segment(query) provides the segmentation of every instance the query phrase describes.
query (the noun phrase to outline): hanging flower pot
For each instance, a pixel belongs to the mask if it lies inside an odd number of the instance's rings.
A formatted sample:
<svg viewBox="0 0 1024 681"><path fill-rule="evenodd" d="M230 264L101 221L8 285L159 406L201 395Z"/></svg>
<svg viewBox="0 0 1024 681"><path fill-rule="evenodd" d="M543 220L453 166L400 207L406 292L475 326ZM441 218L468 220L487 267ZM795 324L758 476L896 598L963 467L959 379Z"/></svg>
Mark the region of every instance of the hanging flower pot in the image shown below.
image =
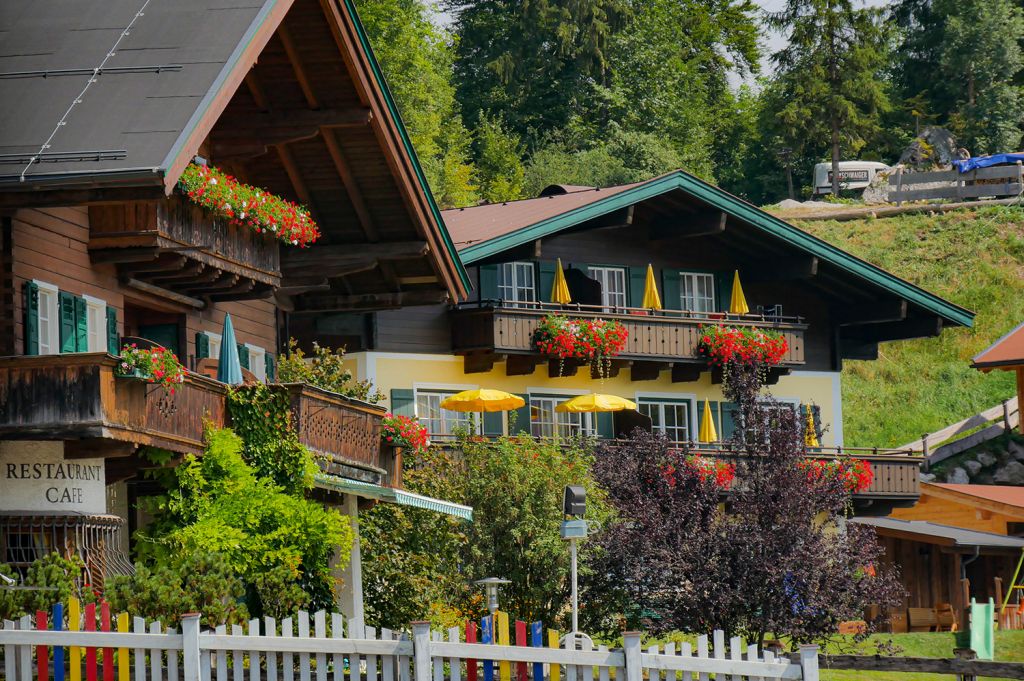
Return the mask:
<svg viewBox="0 0 1024 681"><path fill-rule="evenodd" d="M566 359L574 359L589 363L594 374L606 378L610 374L611 360L625 348L628 338L628 332L622 324L615 320L593 319L572 319L561 315L553 314L542 318L538 327L533 336L533 345L542 354L560 361L560 370Z"/></svg>

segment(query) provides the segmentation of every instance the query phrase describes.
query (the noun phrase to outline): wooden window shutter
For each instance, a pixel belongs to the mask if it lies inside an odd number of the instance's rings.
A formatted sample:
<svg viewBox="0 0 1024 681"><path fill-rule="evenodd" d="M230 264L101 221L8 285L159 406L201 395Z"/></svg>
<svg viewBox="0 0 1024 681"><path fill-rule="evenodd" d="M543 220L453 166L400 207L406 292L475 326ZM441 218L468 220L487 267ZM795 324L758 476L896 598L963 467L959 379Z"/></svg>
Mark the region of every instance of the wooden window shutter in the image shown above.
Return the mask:
<svg viewBox="0 0 1024 681"><path fill-rule="evenodd" d="M737 429L737 423L740 413L740 408L737 403L727 402L721 403L721 429L719 434L721 440L728 440L733 436Z"/></svg>
<svg viewBox="0 0 1024 681"><path fill-rule="evenodd" d="M195 336L195 345L196 351L195 356L197 361L210 356L210 338L205 332L197 332Z"/></svg>
<svg viewBox="0 0 1024 681"><path fill-rule="evenodd" d="M275 359L273 355L268 352L264 356L266 379L267 382L272 382L276 378L275 369Z"/></svg>
<svg viewBox="0 0 1024 681"><path fill-rule="evenodd" d="M23 287L24 295L24 351L26 355L39 355L39 299L38 286L33 282L25 282Z"/></svg>
<svg viewBox="0 0 1024 681"><path fill-rule="evenodd" d="M88 343L88 305L83 297L77 296L74 299L76 352L88 352L89 348Z"/></svg>
<svg viewBox="0 0 1024 681"><path fill-rule="evenodd" d="M644 293L646 281L646 267L628 267L629 281L629 306L636 308L642 307ZM667 307L663 298L662 304Z"/></svg>
<svg viewBox="0 0 1024 681"><path fill-rule="evenodd" d="M723 312L728 312L730 306L731 296L732 280L733 272L719 272L715 274L715 289L718 311Z"/></svg>
<svg viewBox="0 0 1024 681"><path fill-rule="evenodd" d="M671 310L681 310L681 297L680 276L678 271L666 269L662 272L663 290L661 293L663 308Z"/></svg>
<svg viewBox="0 0 1024 681"><path fill-rule="evenodd" d="M117 322L117 311L115 307L107 306L106 311L107 353L114 355L119 355L120 351L119 338Z"/></svg>
<svg viewBox="0 0 1024 681"><path fill-rule="evenodd" d="M58 298L59 336L60 353L73 353L77 351L77 340L75 306L75 296L65 291L59 291Z"/></svg>
<svg viewBox="0 0 1024 681"><path fill-rule="evenodd" d="M479 298L481 301L496 300L499 298L497 282L498 265L494 264L479 266Z"/></svg>
<svg viewBox="0 0 1024 681"><path fill-rule="evenodd" d="M537 299L541 302L550 302L557 268L557 263L553 261L543 261L538 263L537 269L538 275L538 280Z"/></svg>
<svg viewBox="0 0 1024 681"><path fill-rule="evenodd" d="M502 412L484 412L482 415L482 431L483 435L492 437L501 436L503 433L503 419Z"/></svg>
<svg viewBox="0 0 1024 681"><path fill-rule="evenodd" d="M401 415L411 417L415 417L415 395L413 389L391 389L391 412L396 415Z"/></svg>
<svg viewBox="0 0 1024 681"><path fill-rule="evenodd" d="M722 432L725 424L719 419L720 411L720 403L716 401L710 401L708 405L711 411L712 419L716 426L720 440L727 439ZM698 432L692 437L695 441L698 439L699 429L704 417L705 403L703 400L697 400L697 424Z"/></svg>
<svg viewBox="0 0 1024 681"><path fill-rule="evenodd" d="M509 412L509 426L508 431L510 435L514 435L523 433L527 434L531 434L531 418L530 401L529 396L525 394L520 395L525 401L524 406L518 409Z"/></svg>
<svg viewBox="0 0 1024 681"><path fill-rule="evenodd" d="M240 364L243 369L250 370L250 359L248 350L244 344L240 343L236 345L239 357Z"/></svg>
<svg viewBox="0 0 1024 681"><path fill-rule="evenodd" d="M598 412L595 416L597 433L599 438L606 439L614 439L614 417L612 412Z"/></svg>

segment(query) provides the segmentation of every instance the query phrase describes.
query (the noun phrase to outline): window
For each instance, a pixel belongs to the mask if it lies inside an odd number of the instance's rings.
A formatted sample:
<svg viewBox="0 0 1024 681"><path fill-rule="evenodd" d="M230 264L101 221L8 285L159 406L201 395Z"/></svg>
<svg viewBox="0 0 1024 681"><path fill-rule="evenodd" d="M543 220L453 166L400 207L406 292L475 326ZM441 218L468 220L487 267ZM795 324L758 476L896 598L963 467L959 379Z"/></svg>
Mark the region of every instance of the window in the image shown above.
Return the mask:
<svg viewBox="0 0 1024 681"><path fill-rule="evenodd" d="M221 339L221 335L206 330L204 333L209 340L209 352L208 357L219 359L220 355Z"/></svg>
<svg viewBox="0 0 1024 681"><path fill-rule="evenodd" d="M497 269L497 277L498 295L501 300L522 303L536 302L537 298L536 293L534 269L534 264L530 262L514 262L500 264Z"/></svg>
<svg viewBox="0 0 1024 681"><path fill-rule="evenodd" d="M106 318L107 314L105 301L89 296L83 296L86 302L87 328L87 344L88 352L107 352L107 327Z"/></svg>
<svg viewBox="0 0 1024 681"><path fill-rule="evenodd" d="M627 307L628 301L626 284L627 280L625 268L612 267L589 267L590 277L601 283L602 295L602 305L607 308L620 308Z"/></svg>
<svg viewBox="0 0 1024 681"><path fill-rule="evenodd" d="M479 432L481 421L480 414L452 411L441 408L441 402L456 392L430 391L422 391L416 390L416 414L422 424L426 427L431 438L438 439L451 438L458 429L468 429L472 427L475 432Z"/></svg>
<svg viewBox="0 0 1024 681"><path fill-rule="evenodd" d="M38 289L38 354L43 355L60 353L60 340L58 306L58 287L44 282L34 281Z"/></svg>
<svg viewBox="0 0 1024 681"><path fill-rule="evenodd" d="M714 278L713 274L703 273L680 272L680 283L681 309L685 311L707 313L716 311L714 283Z"/></svg>
<svg viewBox="0 0 1024 681"><path fill-rule="evenodd" d="M673 442L686 442L691 440L691 432L690 423L692 406L690 400L665 400L645 399L641 398L638 406L641 413L652 419L652 427L655 432L662 432Z"/></svg>
<svg viewBox="0 0 1024 681"><path fill-rule="evenodd" d="M596 434L594 415L589 413L581 414L559 413L555 411L556 405L566 400L570 396L541 396L531 395L529 400L531 419L531 432L536 437L559 438L576 436L581 434L592 435Z"/></svg>
<svg viewBox="0 0 1024 681"><path fill-rule="evenodd" d="M266 371L266 351L261 347L246 343L245 346L248 352L249 358L249 369L260 381L265 382L267 378Z"/></svg>

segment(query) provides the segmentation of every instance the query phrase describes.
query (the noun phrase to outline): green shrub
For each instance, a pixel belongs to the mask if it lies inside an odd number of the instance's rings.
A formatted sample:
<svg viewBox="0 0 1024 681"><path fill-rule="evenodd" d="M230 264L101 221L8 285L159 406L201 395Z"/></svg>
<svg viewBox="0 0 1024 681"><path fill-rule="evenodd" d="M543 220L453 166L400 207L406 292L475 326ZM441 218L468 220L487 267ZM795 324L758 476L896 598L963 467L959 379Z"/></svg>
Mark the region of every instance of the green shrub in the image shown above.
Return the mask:
<svg viewBox="0 0 1024 681"><path fill-rule="evenodd" d="M79 557L64 558L55 551L34 561L28 568L21 586L36 587L44 590L23 590L7 589L0 585L0 619L14 619L39 610L49 610L52 604L58 602L66 603L71 596L79 597L84 602L93 602L96 598L89 584L80 586L84 565ZM9 577L15 577L18 572L8 565L0 564L0 573Z"/></svg>

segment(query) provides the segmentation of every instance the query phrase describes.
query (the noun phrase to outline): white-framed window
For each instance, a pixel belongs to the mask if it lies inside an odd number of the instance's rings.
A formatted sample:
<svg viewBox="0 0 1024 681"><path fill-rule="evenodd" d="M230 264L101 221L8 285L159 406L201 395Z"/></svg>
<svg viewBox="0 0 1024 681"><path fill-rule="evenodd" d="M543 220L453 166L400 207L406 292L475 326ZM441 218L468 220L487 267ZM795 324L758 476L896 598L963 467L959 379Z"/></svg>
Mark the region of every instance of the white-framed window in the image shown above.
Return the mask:
<svg viewBox="0 0 1024 681"><path fill-rule="evenodd" d="M86 303L87 341L88 352L107 352L107 318L106 301L85 295L83 297Z"/></svg>
<svg viewBox="0 0 1024 681"><path fill-rule="evenodd" d="M59 293L57 286L44 282L34 280L38 293L38 351L40 355L59 354L60 350Z"/></svg>
<svg viewBox="0 0 1024 681"><path fill-rule="evenodd" d="M680 297L681 309L685 311L707 313L716 311L714 275L708 273L680 272Z"/></svg>
<svg viewBox="0 0 1024 681"><path fill-rule="evenodd" d="M244 345L247 349L249 358L249 369L256 377L259 381L266 382L266 353L264 348L247 343Z"/></svg>
<svg viewBox="0 0 1024 681"><path fill-rule="evenodd" d="M589 276L601 284L602 296L602 305L607 308L623 308L628 306L627 278L625 268L613 267L588 267Z"/></svg>
<svg viewBox="0 0 1024 681"><path fill-rule="evenodd" d="M497 283L499 298L504 301L519 303L531 303L537 301L534 262L512 262L500 264L497 269Z"/></svg>
<svg viewBox="0 0 1024 681"><path fill-rule="evenodd" d="M572 397L568 395L564 396L536 395L530 394L530 402L531 432L534 437L563 438L581 435L596 435L596 425L594 414L588 413L560 413L555 411L555 407L560 403Z"/></svg>
<svg viewBox="0 0 1024 681"><path fill-rule="evenodd" d="M652 430L663 433L672 441L677 442L686 442L692 440L691 421L693 412L693 404L691 400L681 400L650 398L640 398L638 404L638 411L652 419Z"/></svg>
<svg viewBox="0 0 1024 681"><path fill-rule="evenodd" d="M221 341L221 336L222 335L207 331L202 332L206 335L209 340L209 354L208 356L214 359L219 359L220 355Z"/></svg>
<svg viewBox="0 0 1024 681"><path fill-rule="evenodd" d="M471 430L478 433L481 429L482 419L480 414L469 412L460 412L448 410L441 407L441 403L448 397L456 393L456 391L424 390L416 389L416 416L427 429L431 439L443 439L452 438L458 430Z"/></svg>

